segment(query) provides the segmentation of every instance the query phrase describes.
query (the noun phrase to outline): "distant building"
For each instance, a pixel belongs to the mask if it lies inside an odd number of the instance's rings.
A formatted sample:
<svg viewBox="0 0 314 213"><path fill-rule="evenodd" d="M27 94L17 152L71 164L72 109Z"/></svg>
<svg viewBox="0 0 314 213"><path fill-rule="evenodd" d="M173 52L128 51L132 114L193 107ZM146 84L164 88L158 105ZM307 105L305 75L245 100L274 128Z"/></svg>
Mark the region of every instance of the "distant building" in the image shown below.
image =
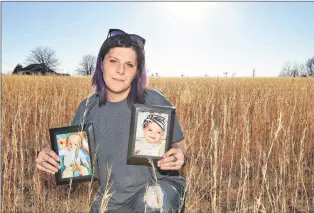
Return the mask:
<svg viewBox="0 0 314 213"><path fill-rule="evenodd" d="M12 74L30 75L54 75L65 76L69 76L71 75L67 74L58 73L48 67L44 64L31 64L23 68L22 65L18 64L13 71Z"/></svg>

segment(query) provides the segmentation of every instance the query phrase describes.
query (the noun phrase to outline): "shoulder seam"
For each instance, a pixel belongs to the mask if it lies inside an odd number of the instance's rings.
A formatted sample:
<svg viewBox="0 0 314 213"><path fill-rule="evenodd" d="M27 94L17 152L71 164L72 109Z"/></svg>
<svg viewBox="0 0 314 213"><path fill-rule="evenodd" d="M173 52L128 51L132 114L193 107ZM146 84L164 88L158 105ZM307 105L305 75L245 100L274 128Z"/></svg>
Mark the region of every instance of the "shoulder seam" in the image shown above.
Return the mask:
<svg viewBox="0 0 314 213"><path fill-rule="evenodd" d="M164 96L164 94L162 93L163 92L159 90L154 88L145 88L145 91L155 92L160 94L160 95Z"/></svg>

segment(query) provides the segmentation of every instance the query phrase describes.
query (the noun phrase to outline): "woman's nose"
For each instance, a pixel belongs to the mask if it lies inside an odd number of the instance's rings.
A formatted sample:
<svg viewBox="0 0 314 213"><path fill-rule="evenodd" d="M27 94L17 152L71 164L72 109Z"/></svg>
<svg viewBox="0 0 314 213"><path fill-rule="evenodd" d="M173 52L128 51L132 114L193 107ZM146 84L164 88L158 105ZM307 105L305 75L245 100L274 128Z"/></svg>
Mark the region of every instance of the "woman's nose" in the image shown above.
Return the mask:
<svg viewBox="0 0 314 213"><path fill-rule="evenodd" d="M121 75L125 74L124 66L122 63L119 67L118 65L117 73L121 74Z"/></svg>

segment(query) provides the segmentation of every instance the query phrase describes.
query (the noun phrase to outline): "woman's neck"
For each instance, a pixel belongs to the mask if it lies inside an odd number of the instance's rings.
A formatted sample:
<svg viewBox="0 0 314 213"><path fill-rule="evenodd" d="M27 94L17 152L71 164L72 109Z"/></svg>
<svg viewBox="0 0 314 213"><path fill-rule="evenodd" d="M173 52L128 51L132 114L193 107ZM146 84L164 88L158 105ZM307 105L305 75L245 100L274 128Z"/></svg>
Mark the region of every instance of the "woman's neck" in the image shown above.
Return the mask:
<svg viewBox="0 0 314 213"><path fill-rule="evenodd" d="M119 102L123 100L128 96L130 89L129 87L129 89L121 93L114 93L108 90L108 92L107 99L111 102Z"/></svg>

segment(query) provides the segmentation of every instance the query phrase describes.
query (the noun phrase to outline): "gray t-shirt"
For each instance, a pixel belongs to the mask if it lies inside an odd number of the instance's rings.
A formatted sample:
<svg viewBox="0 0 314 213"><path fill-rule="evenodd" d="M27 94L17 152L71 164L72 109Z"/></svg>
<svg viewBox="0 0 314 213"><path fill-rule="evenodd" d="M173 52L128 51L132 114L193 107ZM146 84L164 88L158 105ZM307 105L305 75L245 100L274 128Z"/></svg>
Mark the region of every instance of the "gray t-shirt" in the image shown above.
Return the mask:
<svg viewBox="0 0 314 213"><path fill-rule="evenodd" d="M127 155L131 115L131 110L128 106L127 102L127 98L119 102L113 102L107 101L105 105L99 106L99 97L95 94L90 97L87 106L86 103L87 99L83 100L80 104L71 125L80 125L82 122L83 115L87 107L87 112L84 118L84 123L93 123L95 137L98 168L96 168L96 174L99 178L101 190L105 192L108 174L107 165L112 167L111 175L109 181L113 195L109 201L108 208L110 210L119 208L126 204L142 187L146 187L153 179L152 171L151 167L140 165L127 165ZM173 106L162 93L155 89L145 88L145 104L150 105L160 105ZM176 181L185 187L185 181L178 171L162 171L157 168L157 179L162 179L167 178ZM184 137L176 114L173 135L173 143L183 140Z"/></svg>

